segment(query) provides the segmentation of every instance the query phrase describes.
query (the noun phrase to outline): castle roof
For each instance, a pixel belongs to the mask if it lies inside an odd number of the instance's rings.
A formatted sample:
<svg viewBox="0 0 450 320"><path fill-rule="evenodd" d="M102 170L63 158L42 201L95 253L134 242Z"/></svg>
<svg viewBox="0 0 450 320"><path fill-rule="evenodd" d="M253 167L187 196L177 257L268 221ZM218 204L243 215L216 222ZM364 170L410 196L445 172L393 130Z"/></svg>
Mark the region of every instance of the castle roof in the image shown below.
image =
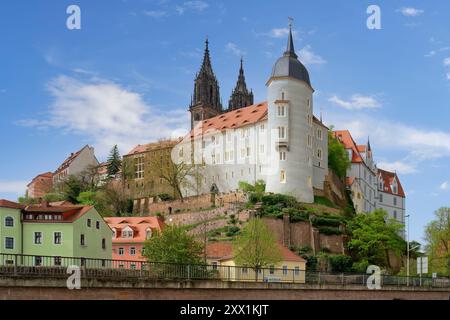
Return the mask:
<svg viewBox="0 0 450 320"><path fill-rule="evenodd" d="M306 82L311 88L311 84L309 74L306 68L298 59L298 57L295 52L291 26L290 25L289 34L287 48L282 57L277 60L272 70L271 78L276 77L289 77Z"/></svg>
<svg viewBox="0 0 450 320"><path fill-rule="evenodd" d="M236 129L257 123L268 119L268 104L266 101L257 104L224 113L206 120L200 121L190 133L191 137L192 138L220 131ZM328 129L317 117L314 117L314 122Z"/></svg>
<svg viewBox="0 0 450 320"><path fill-rule="evenodd" d="M394 195L401 196L399 197L404 197L406 196L404 190L396 173L387 171L386 170L378 169L378 174L383 183L383 190L380 190L380 191ZM397 185L397 193L394 193L392 187L395 181L396 181Z"/></svg>

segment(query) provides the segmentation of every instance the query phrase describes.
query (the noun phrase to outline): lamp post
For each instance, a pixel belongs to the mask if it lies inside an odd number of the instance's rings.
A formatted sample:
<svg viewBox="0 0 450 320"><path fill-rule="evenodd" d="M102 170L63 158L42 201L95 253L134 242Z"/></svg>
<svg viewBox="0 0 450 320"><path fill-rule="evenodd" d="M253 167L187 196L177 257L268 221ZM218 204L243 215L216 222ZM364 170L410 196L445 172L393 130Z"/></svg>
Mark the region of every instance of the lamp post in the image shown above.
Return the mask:
<svg viewBox="0 0 450 320"><path fill-rule="evenodd" d="M407 224L407 286L409 286L409 276L410 270L409 255L410 249L409 232L409 224L410 218L409 220L410 215L409 214L404 217L408 219Z"/></svg>

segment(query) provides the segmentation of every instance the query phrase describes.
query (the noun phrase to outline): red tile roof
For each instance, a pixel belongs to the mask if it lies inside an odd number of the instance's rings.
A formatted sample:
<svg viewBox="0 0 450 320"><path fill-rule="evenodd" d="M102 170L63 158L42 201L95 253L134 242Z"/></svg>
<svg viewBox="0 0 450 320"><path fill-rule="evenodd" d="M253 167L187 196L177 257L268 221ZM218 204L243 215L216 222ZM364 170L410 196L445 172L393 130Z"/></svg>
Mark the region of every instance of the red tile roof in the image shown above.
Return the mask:
<svg viewBox="0 0 450 320"><path fill-rule="evenodd" d="M334 131L333 134L335 138L336 138L344 145L345 149L351 149L352 151L352 160L351 158L352 163L364 163L363 157L361 156L360 151L361 148L359 148L348 130L342 130L340 131Z"/></svg>
<svg viewBox="0 0 450 320"><path fill-rule="evenodd" d="M211 133L215 131L221 131L229 129L234 129L242 127L256 123L267 119L267 102L261 103L238 109L233 111L227 112L212 118L199 122L195 128L191 132L191 137L195 136L199 136L203 134Z"/></svg>
<svg viewBox="0 0 450 320"><path fill-rule="evenodd" d="M207 245L206 248L206 254L208 258L213 259L221 260L232 259L233 255L232 254L232 242L215 242ZM305 262L306 260L296 254L287 248L282 245L277 243L282 255L283 261Z"/></svg>
<svg viewBox="0 0 450 320"><path fill-rule="evenodd" d="M267 101L260 103L224 113L209 119L199 122L195 128L191 131L190 136L200 136L217 131L221 131L235 129L243 127L263 121L268 120L268 104ZM328 129L315 115L313 118L314 122Z"/></svg>
<svg viewBox="0 0 450 320"><path fill-rule="evenodd" d="M56 174L70 166L70 165L78 156L85 148L89 148L89 145L87 145L83 147L83 148L76 152L75 153L71 153L71 155L67 158L64 161L58 168L55 172L55 174Z"/></svg>
<svg viewBox="0 0 450 320"><path fill-rule="evenodd" d="M22 209L26 207L25 206L21 204L6 200L0 199L0 208L18 209Z"/></svg>
<svg viewBox="0 0 450 320"><path fill-rule="evenodd" d="M153 232L157 231L160 232L163 230L165 225L163 221L157 217L109 217L104 219L107 222L111 229L117 229L118 231L115 238L113 239L113 243L143 243L146 239L146 229L151 228ZM126 238L121 238L121 233L120 231L126 227L130 227L134 231L134 235L132 239Z"/></svg>
<svg viewBox="0 0 450 320"><path fill-rule="evenodd" d="M378 174L381 179L383 182L383 192L402 197L405 197L405 193L400 181L396 173L387 171L386 170L378 169ZM397 182L398 193L394 193L391 186L393 183L395 179Z"/></svg>
<svg viewBox="0 0 450 320"><path fill-rule="evenodd" d="M170 148L175 146L175 145L181 140L178 139L174 140L164 140L143 145L139 145L135 146L132 150L125 155L125 156L129 156L137 154L144 153L148 151L153 150L165 148Z"/></svg>
<svg viewBox="0 0 450 320"><path fill-rule="evenodd" d="M51 172L45 172L47 173L43 173L38 175L34 178L33 179L27 186L28 187L35 182L40 179L44 180L51 179L52 179L53 175L53 173Z"/></svg>
<svg viewBox="0 0 450 320"><path fill-rule="evenodd" d="M33 222L40 222L44 223L55 222L71 222L75 221L95 207L91 206L77 205L62 203L62 205L42 204L38 204L26 206L23 210L23 214L58 214L62 216L62 220L33 220Z"/></svg>

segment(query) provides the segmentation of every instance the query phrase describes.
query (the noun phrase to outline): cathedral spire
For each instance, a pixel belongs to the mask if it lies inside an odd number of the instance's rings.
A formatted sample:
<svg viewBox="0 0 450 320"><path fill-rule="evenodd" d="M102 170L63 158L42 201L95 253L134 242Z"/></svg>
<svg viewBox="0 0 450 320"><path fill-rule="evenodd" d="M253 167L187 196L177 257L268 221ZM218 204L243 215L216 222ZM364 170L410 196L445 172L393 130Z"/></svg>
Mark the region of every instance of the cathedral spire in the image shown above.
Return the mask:
<svg viewBox="0 0 450 320"><path fill-rule="evenodd" d="M241 56L240 64L240 68L237 82L236 86L233 91L229 101L229 110L233 110L245 107L253 104L253 93L248 91L245 79L243 64L243 59Z"/></svg>
<svg viewBox="0 0 450 320"><path fill-rule="evenodd" d="M197 122L208 119L222 113L222 108L219 85L212 68L209 47L208 37L205 42L205 48L203 60L200 70L196 75L193 96L189 109L191 113L191 126L194 127Z"/></svg>
<svg viewBox="0 0 450 320"><path fill-rule="evenodd" d="M209 75L215 76L214 75L211 63L209 47L209 41L207 37L205 43L205 48L203 61L200 72L205 72Z"/></svg>

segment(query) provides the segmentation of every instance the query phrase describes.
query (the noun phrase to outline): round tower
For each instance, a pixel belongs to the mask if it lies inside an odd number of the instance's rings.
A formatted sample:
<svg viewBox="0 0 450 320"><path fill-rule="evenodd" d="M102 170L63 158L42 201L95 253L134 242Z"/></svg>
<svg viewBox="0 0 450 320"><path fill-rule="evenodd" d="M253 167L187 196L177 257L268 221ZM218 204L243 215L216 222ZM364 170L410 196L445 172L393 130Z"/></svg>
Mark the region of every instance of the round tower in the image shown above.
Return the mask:
<svg viewBox="0 0 450 320"><path fill-rule="evenodd" d="M283 56L277 60L273 68L271 76L267 83L268 91L268 126L271 133L270 141L271 155L269 169L267 173L266 192L280 193L295 196L300 202L314 203L313 182L313 89L311 85L308 72L304 65L299 61L294 49L291 25L290 27L287 49Z"/></svg>

